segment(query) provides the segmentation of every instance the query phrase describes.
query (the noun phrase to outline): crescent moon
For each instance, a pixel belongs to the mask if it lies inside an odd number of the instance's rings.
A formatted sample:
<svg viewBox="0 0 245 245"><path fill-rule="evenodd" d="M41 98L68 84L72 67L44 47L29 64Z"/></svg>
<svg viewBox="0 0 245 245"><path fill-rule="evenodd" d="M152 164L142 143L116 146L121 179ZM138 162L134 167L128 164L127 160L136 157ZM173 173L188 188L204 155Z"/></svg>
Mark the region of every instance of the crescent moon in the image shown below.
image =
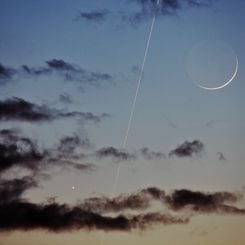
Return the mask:
<svg viewBox="0 0 245 245"><path fill-rule="evenodd" d="M239 62L238 63L238 58L236 58L236 65L235 70L233 74L230 79L223 84L223 85L215 87L209 87L203 86L197 83L195 83L198 87L206 90L216 90L221 89L227 86L228 85L233 81L237 74L238 70Z"/></svg>

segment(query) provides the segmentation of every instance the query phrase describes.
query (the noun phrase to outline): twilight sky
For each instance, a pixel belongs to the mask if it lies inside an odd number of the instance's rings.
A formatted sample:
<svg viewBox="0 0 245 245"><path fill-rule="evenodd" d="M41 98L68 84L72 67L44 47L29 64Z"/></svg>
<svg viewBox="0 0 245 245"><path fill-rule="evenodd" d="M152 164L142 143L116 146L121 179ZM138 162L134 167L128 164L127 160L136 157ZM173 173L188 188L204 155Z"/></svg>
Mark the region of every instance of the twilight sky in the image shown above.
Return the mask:
<svg viewBox="0 0 245 245"><path fill-rule="evenodd" d="M187 244L244 245L245 185L245 126L244 71L245 59L244 46L245 41L244 22L245 1L239 0L161 0L157 7L155 0L71 0L44 0L39 2L31 0L0 0L0 235L1 245L58 244L116 244ZM130 131L126 146L122 148L152 19L155 14L156 19ZM210 91L201 88L196 85L213 87L220 86L230 79L236 70L238 60L237 75L229 85L219 90ZM119 166L120 170L116 189L114 184Z"/></svg>

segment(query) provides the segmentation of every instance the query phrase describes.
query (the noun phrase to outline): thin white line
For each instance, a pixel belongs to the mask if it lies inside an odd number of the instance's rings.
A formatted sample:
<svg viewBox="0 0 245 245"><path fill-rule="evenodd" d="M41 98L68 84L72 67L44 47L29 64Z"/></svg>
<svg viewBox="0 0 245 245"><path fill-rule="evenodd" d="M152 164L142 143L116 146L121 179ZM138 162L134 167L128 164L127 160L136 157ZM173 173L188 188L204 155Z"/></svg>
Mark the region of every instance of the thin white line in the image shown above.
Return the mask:
<svg viewBox="0 0 245 245"><path fill-rule="evenodd" d="M136 104L139 91L141 83L143 77L144 69L148 54L150 44L153 30L155 22L156 16L156 12L153 17L150 29L148 36L148 38L145 50L142 64L138 80L136 89L131 108L126 132L124 140L122 146L124 148L126 148L127 143L129 134L130 131L133 118ZM121 161L118 165L118 166L115 177L113 190L112 194L115 194L116 192L119 177L121 168ZM157 6L158 6L161 0L157 0ZM103 240L101 239L100 243L101 245L103 244Z"/></svg>
<svg viewBox="0 0 245 245"><path fill-rule="evenodd" d="M137 85L136 91L133 100L132 104L129 118L126 132L122 147L122 148L126 148L127 143L129 134L131 127L135 109L136 104L139 91L144 72L144 69L148 54L150 44L153 30L155 22L156 16L156 12L153 17L150 29L146 46L145 50L142 64L138 80ZM117 171L115 177L114 183L113 194L115 194L117 188L119 176L121 168L121 161L118 165ZM160 1L160 0L157 1L157 6L159 5Z"/></svg>

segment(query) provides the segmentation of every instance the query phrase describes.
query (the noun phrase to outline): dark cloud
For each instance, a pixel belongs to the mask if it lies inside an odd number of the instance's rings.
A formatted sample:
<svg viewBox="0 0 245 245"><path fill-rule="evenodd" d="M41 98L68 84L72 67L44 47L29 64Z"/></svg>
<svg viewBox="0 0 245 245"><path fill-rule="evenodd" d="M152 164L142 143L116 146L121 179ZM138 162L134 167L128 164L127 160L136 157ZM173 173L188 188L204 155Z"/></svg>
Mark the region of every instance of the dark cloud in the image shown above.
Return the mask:
<svg viewBox="0 0 245 245"><path fill-rule="evenodd" d="M129 20L133 23L137 23L139 22L155 15L158 16L175 15L177 14L179 10L184 10L182 9L193 7L197 7L210 6L212 0L160 0L158 5L158 0L129 0L133 3L134 2L141 9L130 15Z"/></svg>
<svg viewBox="0 0 245 245"><path fill-rule="evenodd" d="M71 64L64 61L65 60L51 59L53 60L46 61L47 65L51 68L56 70L65 71L84 71L80 69L75 67L75 66Z"/></svg>
<svg viewBox="0 0 245 245"><path fill-rule="evenodd" d="M199 140L195 140L191 142L187 141L186 141L180 145L177 146L177 148L171 151L170 150L169 156L186 157L192 157L193 155L197 155L203 151L204 149L204 144Z"/></svg>
<svg viewBox="0 0 245 245"><path fill-rule="evenodd" d="M196 191L192 191L184 189L182 190L177 190L175 191L165 199L170 208L175 210L188 209L191 211L201 213L213 213L236 214L245 214L245 209L240 209L234 206L227 205L231 203L237 203L240 198L240 196L234 193L227 192L205 193Z"/></svg>
<svg viewBox="0 0 245 245"><path fill-rule="evenodd" d="M166 158L165 154L161 152L155 151L151 151L149 148L145 147L143 148L141 148L140 151L139 151L143 158L145 158L147 160L155 160L162 159Z"/></svg>
<svg viewBox="0 0 245 245"><path fill-rule="evenodd" d="M84 200L79 206L88 211L93 211L98 213L117 212L121 212L125 210L144 210L150 207L150 198L144 192L140 192L135 194L129 195L121 195L115 198L101 197L92 197Z"/></svg>
<svg viewBox="0 0 245 245"><path fill-rule="evenodd" d="M88 211L94 211L99 213L116 212L121 212L127 210L133 210L137 211L141 210L141 211L151 207L151 201L153 200L164 201L165 196L165 192L155 187L148 187L150 188L143 189L135 193L128 195L124 194L118 196L114 198L110 198L102 196L103 197L93 197L86 199L82 202L81 202L79 206Z"/></svg>
<svg viewBox="0 0 245 245"><path fill-rule="evenodd" d="M37 187L37 182L32 178L27 176L20 179L4 180L0 179L0 204L4 203L8 203L18 199L23 195L25 191L31 188L36 187Z"/></svg>
<svg viewBox="0 0 245 245"><path fill-rule="evenodd" d="M161 152L157 151L153 151L146 147L140 149L132 153L129 152L123 149L118 149L114 147L105 147L98 150L94 153L95 156L99 158L103 158L110 157L114 159L112 160L125 161L135 160L140 156L147 160L156 160L163 159L165 158L165 154Z"/></svg>
<svg viewBox="0 0 245 245"><path fill-rule="evenodd" d="M16 130L9 129L5 129L0 131L0 173L15 166L20 166L24 168L30 169L34 171L37 171L39 167L38 163L44 159L47 155L47 152L39 150L35 142L29 138L20 136Z"/></svg>
<svg viewBox="0 0 245 245"><path fill-rule="evenodd" d="M222 152L217 152L218 158L220 161L226 161L227 160Z"/></svg>
<svg viewBox="0 0 245 245"><path fill-rule="evenodd" d="M101 158L111 157L116 160L123 161L134 160L136 158L135 154L131 154L124 150L121 150L114 147L105 147L100 149L95 153L96 157Z"/></svg>
<svg viewBox="0 0 245 245"><path fill-rule="evenodd" d="M76 230L93 230L116 231L146 230L156 225L187 224L194 215L212 213L226 215L245 215L245 210L232 205L238 202L241 197L234 193L228 192L218 192L208 193L188 190L184 189L180 190L176 190L168 194L166 192L155 187L151 187L141 190L136 193L129 195L121 195L112 199L104 197L89 198L80 203L75 206L69 206L65 204L59 204L54 201L46 203L36 204L21 200L20 195L28 188L35 187L35 182L29 181L22 181L19 190L15 179L10 187L5 190L11 192L3 195L7 195L0 204L0 231L30 230L41 229L57 232ZM159 200L165 209L165 212L147 212L146 208L152 208L151 200ZM126 210L138 211L131 214L125 213ZM104 213L116 213L111 216ZM173 210L175 215L171 214ZM4 186L8 186L5 182ZM167 210L171 211L168 214Z"/></svg>
<svg viewBox="0 0 245 245"><path fill-rule="evenodd" d="M40 149L35 141L29 138L22 136L18 130L14 129L4 129L0 131L0 174L12 168L17 167L30 170L33 174L37 175L41 175L46 169L53 167L67 168L68 167L79 170L84 171L93 171L97 168L94 164L90 163L85 163L81 161L87 157L82 154L74 154L74 148L84 143L82 140L71 137L65 137L61 139L59 146L55 149Z"/></svg>
<svg viewBox="0 0 245 245"><path fill-rule="evenodd" d="M71 136L66 136L60 139L60 142L58 148L59 151L66 154L71 153L73 153L76 148L78 147L87 148L91 147L91 143L89 139L88 138L84 138L82 139L77 135L75 134Z"/></svg>
<svg viewBox="0 0 245 245"><path fill-rule="evenodd" d="M20 230L26 230L42 229L54 232L58 232L76 230L86 230L122 231L141 230L148 229L158 224L166 225L175 224L186 224L194 214L207 213L228 214L245 215L245 210L229 204L238 203L241 197L234 193L228 192L219 192L209 193L193 191L184 189L180 190L176 190L167 195L166 192L156 187L150 187L129 195L121 195L114 198L100 197L90 198L86 199L75 206L69 206L65 204L57 204L54 199L52 202L36 204L23 200L22 196L26 190L37 186L36 181L29 177L23 177L22 179L4 180L0 181L0 232ZM154 200L158 200L170 210L174 210L176 214L157 212L141 212L152 207L150 203ZM126 214L124 210L133 210L139 212L138 214ZM112 212L121 214L111 216L102 214Z"/></svg>
<svg viewBox="0 0 245 245"><path fill-rule="evenodd" d="M93 72L83 69L76 65L74 65L63 60L59 59L51 59L53 60L46 61L46 63L49 67L51 70L55 71L59 74L64 77L65 80L70 81L76 81L89 84L98 85L98 82L103 81L109 81L113 80L111 75L107 73Z"/></svg>
<svg viewBox="0 0 245 245"><path fill-rule="evenodd" d="M22 65L21 70L22 68L22 71L30 76L34 76L47 75L51 74L51 70L49 68L43 67L30 67L26 65Z"/></svg>
<svg viewBox="0 0 245 245"><path fill-rule="evenodd" d="M150 213L138 215L130 215L132 216L121 215L113 217L107 216L103 216L100 214L94 212L86 211L78 207L70 207L64 204L62 205L56 203L44 204L36 204L32 203L15 201L7 204L0 204L0 231L28 230L39 229L43 229L56 232L76 230L93 230L116 231L129 231L134 229L143 230L157 224L163 224L167 225L172 224L184 224L188 222L188 218L175 217L169 214L154 213Z"/></svg>
<svg viewBox="0 0 245 245"><path fill-rule="evenodd" d="M94 211L100 213L109 213L113 212L118 213L124 212L126 210L142 211L151 208L153 205L152 201L158 201L166 208L180 213L188 211L189 214L193 215L197 213L207 213L240 214L245 214L245 209L241 209L231 204L235 204L242 199L241 195L237 193L227 192L215 192L211 193L188 190L186 189L176 190L168 194L163 190L156 187L148 187L150 188L143 189L135 193L128 195L124 194L118 196L114 198L100 197L94 197L86 199L80 203L80 207L88 211Z"/></svg>
<svg viewBox="0 0 245 245"><path fill-rule="evenodd" d="M7 67L0 63L0 85L4 85L7 81L12 80L13 76L18 72L16 70L11 68Z"/></svg>
<svg viewBox="0 0 245 245"><path fill-rule="evenodd" d="M46 105L38 105L20 98L15 97L1 101L0 102L0 121L8 121L12 120L17 121L38 122L51 121L57 119L78 117L86 121L100 122L104 118L109 115L104 113L102 115L98 116L90 112L80 112L76 111L68 112L64 112L60 110L50 108Z"/></svg>
<svg viewBox="0 0 245 245"><path fill-rule="evenodd" d="M15 69L9 68L5 66L0 63L0 85L5 85L9 81L13 80L15 76L19 79L30 77L34 77L46 75L57 74L62 77L66 81L71 81L78 82L82 85L89 85L98 86L100 82L108 81L112 81L113 76L107 73L97 72L87 70L80 67L78 65L72 64L61 59L53 59L46 61L46 65L37 67L31 67L27 65L22 65L19 69Z"/></svg>
<svg viewBox="0 0 245 245"><path fill-rule="evenodd" d="M73 103L73 99L72 98L69 94L65 93L60 95L59 94L59 99L62 103L69 104Z"/></svg>
<svg viewBox="0 0 245 245"><path fill-rule="evenodd" d="M78 15L75 19L76 20L85 20L91 22L100 22L104 21L109 13L107 10L99 10L95 11L87 12L80 11Z"/></svg>

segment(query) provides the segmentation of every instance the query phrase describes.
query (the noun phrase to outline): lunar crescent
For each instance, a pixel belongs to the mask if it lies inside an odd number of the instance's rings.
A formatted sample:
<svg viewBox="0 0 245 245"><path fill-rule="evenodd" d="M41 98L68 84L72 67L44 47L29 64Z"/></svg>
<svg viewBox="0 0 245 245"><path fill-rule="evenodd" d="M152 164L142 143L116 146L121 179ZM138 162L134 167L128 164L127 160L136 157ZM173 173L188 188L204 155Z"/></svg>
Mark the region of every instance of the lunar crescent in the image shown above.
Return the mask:
<svg viewBox="0 0 245 245"><path fill-rule="evenodd" d="M230 79L223 84L223 85L215 87L207 87L199 84L195 82L195 84L199 87L203 89L210 90L216 90L221 89L225 87L231 83L233 81L237 74L238 70L238 66L239 66L238 62L238 58L236 58L236 65L235 70L233 74Z"/></svg>

